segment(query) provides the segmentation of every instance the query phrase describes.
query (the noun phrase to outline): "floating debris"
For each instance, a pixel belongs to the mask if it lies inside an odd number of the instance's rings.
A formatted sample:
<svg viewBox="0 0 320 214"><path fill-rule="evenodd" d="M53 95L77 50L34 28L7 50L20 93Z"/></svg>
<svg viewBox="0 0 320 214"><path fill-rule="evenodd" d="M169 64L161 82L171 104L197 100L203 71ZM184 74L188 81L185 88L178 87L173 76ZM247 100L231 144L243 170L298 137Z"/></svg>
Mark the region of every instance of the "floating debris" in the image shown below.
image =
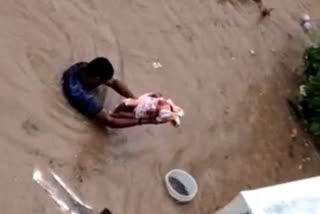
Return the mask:
<svg viewBox="0 0 320 214"><path fill-rule="evenodd" d="M255 50L251 49L250 52L250 53L253 57L255 54Z"/></svg>
<svg viewBox="0 0 320 214"><path fill-rule="evenodd" d="M261 17L264 18L268 16L271 16L271 12L275 9L273 8L265 8L261 10Z"/></svg>
<svg viewBox="0 0 320 214"><path fill-rule="evenodd" d="M310 31L312 27L311 20L310 16L307 14L306 14L302 16L301 19L301 25L303 29L305 32L309 32Z"/></svg>
<svg viewBox="0 0 320 214"><path fill-rule="evenodd" d="M301 19L302 19L303 22L310 22L311 20L310 16L308 14L304 14L306 15L303 15Z"/></svg>
<svg viewBox="0 0 320 214"><path fill-rule="evenodd" d="M152 64L153 68L158 69L158 68L162 68L163 67L161 63L159 62L153 62Z"/></svg>
<svg viewBox="0 0 320 214"><path fill-rule="evenodd" d="M307 95L306 91L306 87L303 83L299 88L299 94L302 96L306 96Z"/></svg>
<svg viewBox="0 0 320 214"><path fill-rule="evenodd" d="M305 22L302 26L304 30L308 32L309 31L311 30L312 26L313 25L309 22Z"/></svg>
<svg viewBox="0 0 320 214"><path fill-rule="evenodd" d="M296 139L297 137L297 129L292 129L291 132L291 139Z"/></svg>
<svg viewBox="0 0 320 214"><path fill-rule="evenodd" d="M260 10L261 18L261 20L269 16L271 16L271 12L275 9L274 8L270 8L266 7L263 1L261 0L253 0L255 1L257 5L259 10Z"/></svg>

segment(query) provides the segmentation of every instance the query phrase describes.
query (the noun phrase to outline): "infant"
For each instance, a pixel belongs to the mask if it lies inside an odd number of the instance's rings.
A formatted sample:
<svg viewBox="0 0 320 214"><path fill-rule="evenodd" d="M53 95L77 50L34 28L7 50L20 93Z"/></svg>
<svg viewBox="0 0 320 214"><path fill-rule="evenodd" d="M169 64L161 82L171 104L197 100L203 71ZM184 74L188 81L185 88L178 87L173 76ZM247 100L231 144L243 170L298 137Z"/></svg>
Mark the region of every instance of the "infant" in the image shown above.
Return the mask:
<svg viewBox="0 0 320 214"><path fill-rule="evenodd" d="M181 119L184 115L184 111L173 103L172 100L163 98L160 93L147 93L136 99L125 99L116 107L112 113L112 116L121 117L129 117L129 118L133 117L139 119L146 119L155 118L159 122L171 122L172 125L176 127L180 126L181 122Z"/></svg>

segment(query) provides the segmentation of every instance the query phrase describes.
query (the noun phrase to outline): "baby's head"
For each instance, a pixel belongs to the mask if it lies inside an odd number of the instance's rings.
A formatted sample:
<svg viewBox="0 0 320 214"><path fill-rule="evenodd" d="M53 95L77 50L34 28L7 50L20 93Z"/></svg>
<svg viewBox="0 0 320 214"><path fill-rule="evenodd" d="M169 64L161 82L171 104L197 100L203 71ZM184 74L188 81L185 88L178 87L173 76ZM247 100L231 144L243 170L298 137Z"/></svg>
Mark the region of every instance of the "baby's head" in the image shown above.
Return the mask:
<svg viewBox="0 0 320 214"><path fill-rule="evenodd" d="M171 104L166 100L164 99L162 99L158 101L157 105L157 109L159 117L165 120L167 120L171 121L173 118L173 108Z"/></svg>
<svg viewBox="0 0 320 214"><path fill-rule="evenodd" d="M158 116L160 119L161 120L170 121L174 127L179 127L181 122L181 118L184 114L182 109L174 104L171 100L159 99L157 103L157 106Z"/></svg>
<svg viewBox="0 0 320 214"><path fill-rule="evenodd" d="M157 105L157 109L160 113L161 110L166 110L171 111L172 109L172 107L168 101L164 99L159 99Z"/></svg>

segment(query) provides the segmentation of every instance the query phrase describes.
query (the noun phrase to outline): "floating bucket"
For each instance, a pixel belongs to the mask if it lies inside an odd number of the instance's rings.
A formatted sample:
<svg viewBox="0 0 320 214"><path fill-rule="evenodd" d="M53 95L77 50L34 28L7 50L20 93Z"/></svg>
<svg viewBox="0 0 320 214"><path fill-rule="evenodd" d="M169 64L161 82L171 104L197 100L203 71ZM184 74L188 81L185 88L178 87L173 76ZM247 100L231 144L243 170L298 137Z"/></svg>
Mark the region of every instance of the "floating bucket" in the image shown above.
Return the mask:
<svg viewBox="0 0 320 214"><path fill-rule="evenodd" d="M174 169L167 173L165 177L165 184L168 191L169 195L175 199L179 202L190 202L194 198L198 191L198 186L194 178L188 173L182 170L178 169Z"/></svg>

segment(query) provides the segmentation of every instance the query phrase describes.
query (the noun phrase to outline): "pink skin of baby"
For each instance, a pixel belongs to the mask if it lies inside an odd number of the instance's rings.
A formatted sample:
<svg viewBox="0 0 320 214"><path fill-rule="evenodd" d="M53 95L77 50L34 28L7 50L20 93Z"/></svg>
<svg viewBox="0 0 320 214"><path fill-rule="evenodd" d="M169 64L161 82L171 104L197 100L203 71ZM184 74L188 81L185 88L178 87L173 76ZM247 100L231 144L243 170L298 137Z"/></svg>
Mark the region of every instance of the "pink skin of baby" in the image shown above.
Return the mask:
<svg viewBox="0 0 320 214"><path fill-rule="evenodd" d="M146 114L142 119L156 118L158 115L161 109L167 109L169 110L171 108L169 103L164 99L163 99L161 94L159 93L153 93L149 95L149 96L153 98L158 98L156 105L156 109L151 109L146 112ZM111 114L113 117L129 118L133 118L137 117L135 116L134 107L135 109L136 105L126 105L125 103L121 103L115 108Z"/></svg>
<svg viewBox="0 0 320 214"><path fill-rule="evenodd" d="M143 120L153 120L159 123L164 123L171 122L172 126L179 127L180 125L180 119L184 114L182 109L174 104L170 99L164 99L160 93L148 93L143 95L136 99L126 99L120 104L110 113L113 117L126 118L136 119Z"/></svg>

